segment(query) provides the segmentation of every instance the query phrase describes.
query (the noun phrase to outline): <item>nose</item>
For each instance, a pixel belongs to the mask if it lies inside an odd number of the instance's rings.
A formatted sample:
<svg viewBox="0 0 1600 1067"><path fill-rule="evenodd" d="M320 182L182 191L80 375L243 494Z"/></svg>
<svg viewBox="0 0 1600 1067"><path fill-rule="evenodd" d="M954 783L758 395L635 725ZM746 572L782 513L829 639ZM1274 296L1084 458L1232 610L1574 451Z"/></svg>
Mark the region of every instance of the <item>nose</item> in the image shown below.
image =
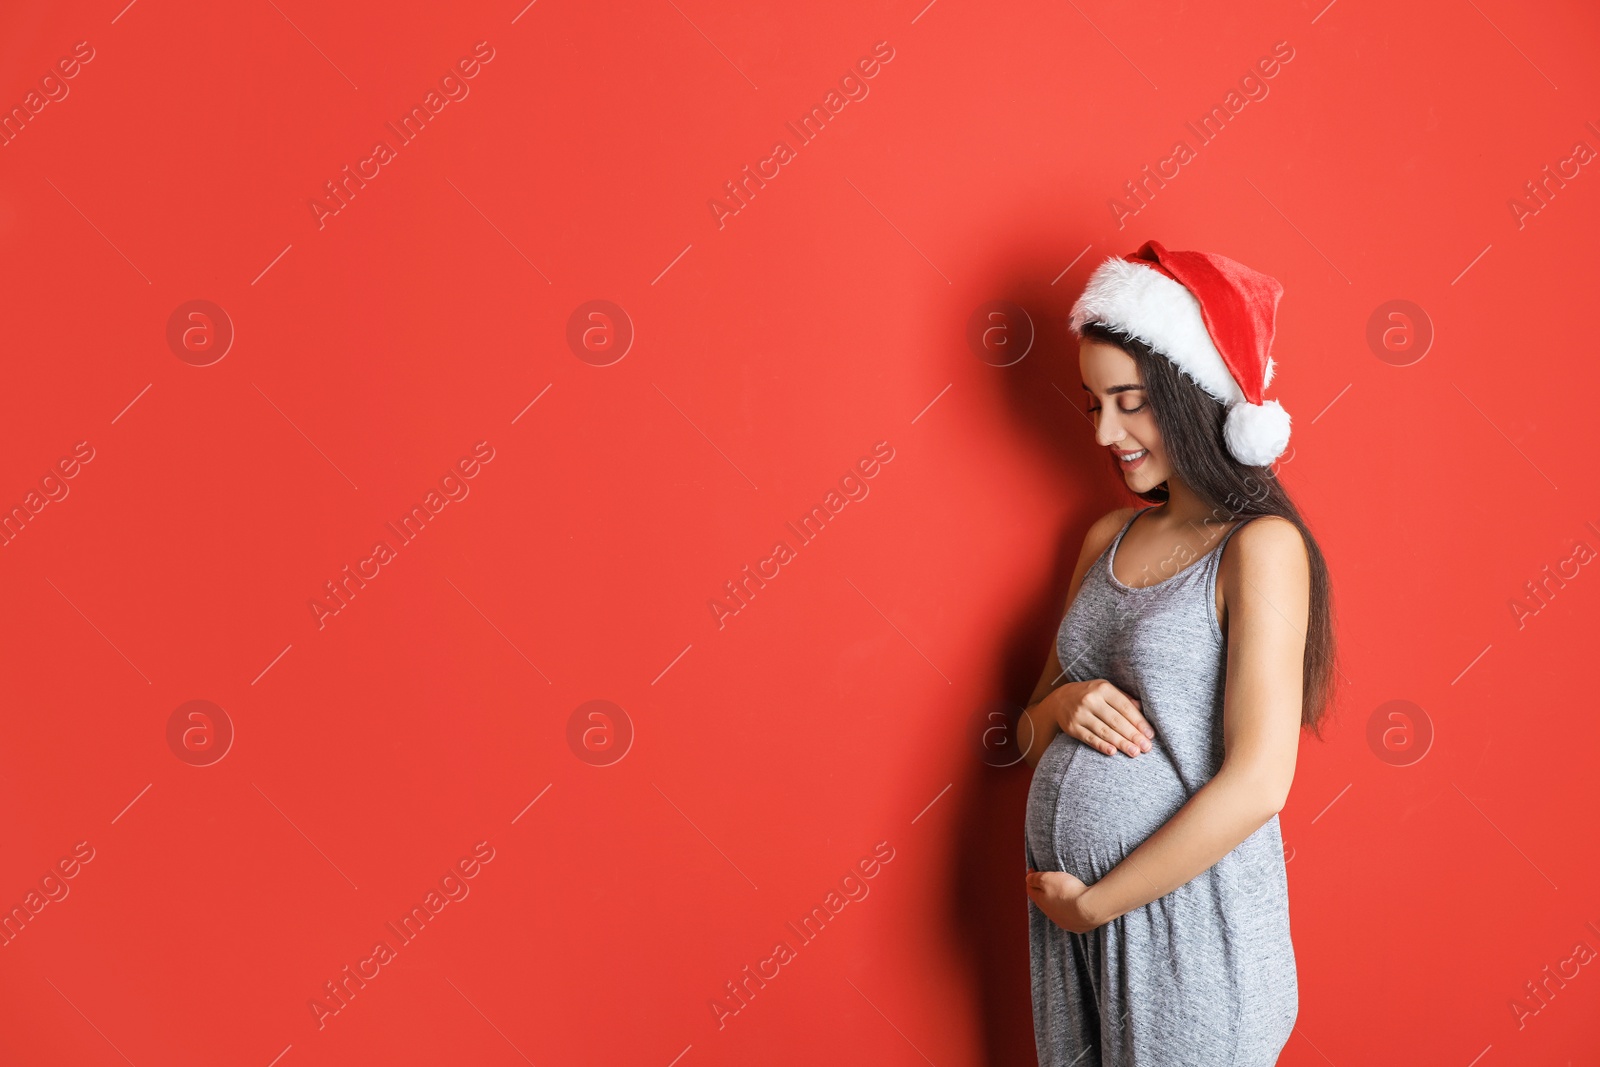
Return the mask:
<svg viewBox="0 0 1600 1067"><path fill-rule="evenodd" d="M1116 415L1111 412L1117 405L1102 403L1100 410L1092 416L1095 420L1095 437L1097 444L1103 447L1110 447L1123 439L1125 434Z"/></svg>

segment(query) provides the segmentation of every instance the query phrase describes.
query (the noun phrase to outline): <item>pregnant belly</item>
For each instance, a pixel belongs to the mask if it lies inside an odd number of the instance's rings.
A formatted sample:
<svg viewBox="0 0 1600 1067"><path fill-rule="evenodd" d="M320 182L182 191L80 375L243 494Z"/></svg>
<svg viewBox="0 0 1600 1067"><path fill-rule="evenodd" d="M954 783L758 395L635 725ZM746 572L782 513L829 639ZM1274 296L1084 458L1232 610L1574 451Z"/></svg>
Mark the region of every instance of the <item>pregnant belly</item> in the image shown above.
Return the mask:
<svg viewBox="0 0 1600 1067"><path fill-rule="evenodd" d="M1132 758L1120 753L1108 756L1062 733L1054 738L1038 764L1029 792L1027 822L1029 846L1041 869L1061 869L1092 885L1171 818L1188 798L1168 751L1158 738L1152 741L1152 749Z"/></svg>

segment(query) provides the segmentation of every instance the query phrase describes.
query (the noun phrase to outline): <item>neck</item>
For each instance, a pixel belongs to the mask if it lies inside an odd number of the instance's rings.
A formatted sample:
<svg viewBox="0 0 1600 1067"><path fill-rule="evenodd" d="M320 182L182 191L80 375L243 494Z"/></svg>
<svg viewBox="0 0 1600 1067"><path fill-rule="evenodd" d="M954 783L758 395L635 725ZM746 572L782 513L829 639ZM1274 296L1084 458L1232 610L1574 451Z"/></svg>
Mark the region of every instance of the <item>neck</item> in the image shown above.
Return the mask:
<svg viewBox="0 0 1600 1067"><path fill-rule="evenodd" d="M1164 517L1175 525L1202 525L1207 521L1215 518L1215 507L1202 499L1176 476L1169 476L1167 483L1169 498L1162 506Z"/></svg>

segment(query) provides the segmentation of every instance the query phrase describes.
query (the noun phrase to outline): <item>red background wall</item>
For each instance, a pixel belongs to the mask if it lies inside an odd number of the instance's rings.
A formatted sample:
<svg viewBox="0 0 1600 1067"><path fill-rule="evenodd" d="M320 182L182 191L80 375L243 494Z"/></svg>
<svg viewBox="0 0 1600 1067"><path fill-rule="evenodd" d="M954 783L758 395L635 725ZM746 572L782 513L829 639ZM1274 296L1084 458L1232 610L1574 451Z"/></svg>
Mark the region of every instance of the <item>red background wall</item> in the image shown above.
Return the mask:
<svg viewBox="0 0 1600 1067"><path fill-rule="evenodd" d="M979 745L984 714L1028 694L1046 656L1084 529L1125 497L1089 436L1064 316L1094 264L1148 239L1229 254L1284 281L1274 391L1296 418L1282 472L1333 566L1343 645L1341 709L1326 742L1305 740L1285 825L1302 1005L1283 1063L1595 1064L1600 923L1592 670L1600 589L1591 299L1600 193L1595 11L1579 3L1265 4L826 3L786 9L715 3L181 4L7 5L0 104L28 109L0 150L6 349L0 416L6 726L0 765L0 904L37 908L0 949L0 1059L27 1064L1010 1064L1033 1062L1021 833L1028 769ZM481 61L408 144L388 129L482 41ZM809 144L788 129L878 47L881 61ZM784 539L796 552L736 613L719 620L710 604ZM735 213L723 187L784 139L794 153ZM324 589L383 539L396 551L341 607ZM783 939L795 954L741 1006L726 990ZM454 895L411 944L386 927L442 885ZM857 894L809 944L787 927L843 886ZM786 528L834 490L854 494L812 544ZM1137 201L1124 188L1182 139L1194 155ZM1226 128L1206 145L1187 126L1244 85ZM1013 305L986 349L967 340L991 300ZM409 544L385 525L430 502L440 510ZM340 1004L324 990L349 965L375 975ZM339 203L324 188L348 165L370 175ZM81 41L93 57L45 81ZM1246 78L1278 46L1272 78Z"/></svg>

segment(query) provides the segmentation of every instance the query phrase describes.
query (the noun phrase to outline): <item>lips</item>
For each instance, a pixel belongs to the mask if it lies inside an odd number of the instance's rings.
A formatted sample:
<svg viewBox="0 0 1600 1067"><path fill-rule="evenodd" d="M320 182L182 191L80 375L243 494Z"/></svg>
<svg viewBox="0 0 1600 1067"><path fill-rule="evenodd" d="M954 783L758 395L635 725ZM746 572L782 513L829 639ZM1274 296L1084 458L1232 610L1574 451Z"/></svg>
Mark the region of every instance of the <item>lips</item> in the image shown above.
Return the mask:
<svg viewBox="0 0 1600 1067"><path fill-rule="evenodd" d="M1125 452L1115 452L1116 457L1125 470L1133 470L1142 465L1148 455L1148 449L1142 449Z"/></svg>

